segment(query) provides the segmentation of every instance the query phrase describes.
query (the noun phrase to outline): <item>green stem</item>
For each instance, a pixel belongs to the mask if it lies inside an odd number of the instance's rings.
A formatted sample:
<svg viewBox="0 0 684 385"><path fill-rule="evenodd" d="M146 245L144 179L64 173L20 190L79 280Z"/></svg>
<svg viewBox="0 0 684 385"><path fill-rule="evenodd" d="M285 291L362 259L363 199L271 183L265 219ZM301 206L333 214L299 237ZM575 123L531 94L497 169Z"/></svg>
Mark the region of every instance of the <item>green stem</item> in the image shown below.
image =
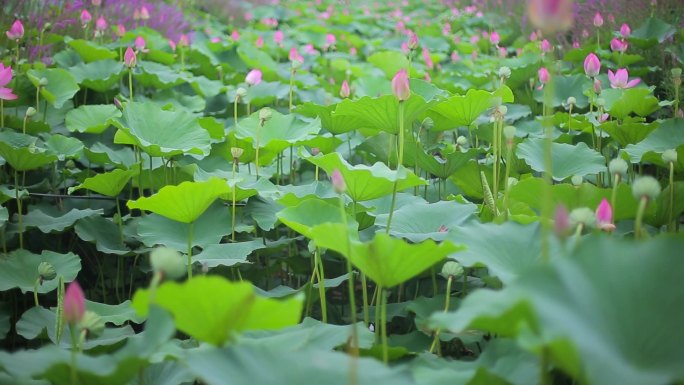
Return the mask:
<svg viewBox="0 0 684 385"><path fill-rule="evenodd" d="M322 259L320 253L320 248L316 247L315 252L315 257L316 263L318 270L318 285L320 301L322 316L322 322L327 324L327 310L326 297L324 277L324 268Z"/></svg>
<svg viewBox="0 0 684 385"><path fill-rule="evenodd" d="M294 82L294 78L296 71L294 68L291 71L291 73L289 85L289 111L291 112L293 109L293 100Z"/></svg>
<svg viewBox="0 0 684 385"><path fill-rule="evenodd" d="M367 327L369 324L369 313L368 300L367 281L365 273L361 273L362 292L363 302L363 313L364 323Z"/></svg>
<svg viewBox="0 0 684 385"><path fill-rule="evenodd" d="M20 249L24 249L23 226L23 209L22 200L19 194L18 176L18 172L15 168L14 172L15 186L15 198L17 202L18 226Z"/></svg>
<svg viewBox="0 0 684 385"><path fill-rule="evenodd" d="M642 196L640 199L636 218L634 230L635 234L634 234L636 239L641 239L642 227L643 217L646 207L648 203L648 197Z"/></svg>
<svg viewBox="0 0 684 385"><path fill-rule="evenodd" d="M670 161L669 166L669 185L670 189L669 200L669 212L668 229L672 232L674 232L675 226L673 219L674 192L675 191L674 180L674 163Z"/></svg>
<svg viewBox="0 0 684 385"><path fill-rule="evenodd" d="M345 256L348 273L348 289L352 327L352 343L353 347L352 350L354 356L358 356L358 334L356 324L357 318L354 289L354 276L350 260L351 252L351 244L349 239L347 215L345 208L344 196L340 193L339 200L339 206L345 228L345 232L344 236L346 240L347 248L347 252Z"/></svg>
<svg viewBox="0 0 684 385"><path fill-rule="evenodd" d="M492 191L495 202L498 200L498 192L500 175L499 174L499 165L500 141L499 143L500 131L501 119L498 119L494 122L493 127L492 149L493 155L493 191Z"/></svg>
<svg viewBox="0 0 684 385"><path fill-rule="evenodd" d="M79 348L79 339L77 335L76 327L74 324L70 324L69 326L71 337L72 346L71 349L71 359L70 372L71 384L78 385L79 381L77 373L77 356Z"/></svg>
<svg viewBox="0 0 684 385"><path fill-rule="evenodd" d="M233 107L234 119L234 130L237 130L238 126L238 106L239 96L236 95Z"/></svg>
<svg viewBox="0 0 684 385"><path fill-rule="evenodd" d="M4 128L4 99L0 99L0 128Z"/></svg>
<svg viewBox="0 0 684 385"><path fill-rule="evenodd" d="M129 86L129 100L132 101L133 101L133 97L132 72L132 68L129 68L128 74Z"/></svg>
<svg viewBox="0 0 684 385"><path fill-rule="evenodd" d="M41 279L41 277L38 277L35 282L34 285L34 289L33 293L35 306L37 307L41 306L39 305L38 294L38 287L40 283Z"/></svg>
<svg viewBox="0 0 684 385"><path fill-rule="evenodd" d="M188 236L187 249L187 271L188 279L192 279L192 243L193 233L194 221L189 224Z"/></svg>
<svg viewBox="0 0 684 385"><path fill-rule="evenodd" d="M236 212L236 184L232 188L232 204L231 215L232 219L231 226L231 241L235 243L235 234ZM237 160L233 160L232 175L234 182L235 180L236 168Z"/></svg>
<svg viewBox="0 0 684 385"><path fill-rule="evenodd" d="M382 311L381 315L382 337L383 357L383 361L386 365L388 362L388 352L387 329L387 300L386 289L381 287L379 291L381 300Z"/></svg>
<svg viewBox="0 0 684 385"><path fill-rule="evenodd" d="M256 144L255 155L255 168L256 176L258 179L259 175L259 157L260 135L260 129L265 123L263 120L258 126L257 124L256 133L256 139L255 146Z"/></svg>
<svg viewBox="0 0 684 385"><path fill-rule="evenodd" d="M514 145L513 139L510 139L511 143L507 145L506 161L505 170L505 177L503 182L504 184L504 206L503 210L504 220L508 219L509 195L510 190L508 180L510 175L511 161Z"/></svg>
<svg viewBox="0 0 684 385"><path fill-rule="evenodd" d="M554 90L554 77L545 87L543 109L543 122L545 134L544 149L544 179L542 221L542 243L541 245L543 261L549 261L550 255L551 219L553 215L552 186L552 171L553 167L552 148L553 138L552 140L553 126L549 118L550 111L548 110L551 103Z"/></svg>
<svg viewBox="0 0 684 385"><path fill-rule="evenodd" d="M398 146L399 148L398 161L396 169L397 173L400 167L403 167L404 143L404 101L399 101L399 128L398 139L399 143ZM386 230L386 233L389 234L395 206L399 179L397 174L393 187L392 197Z"/></svg>
<svg viewBox="0 0 684 385"><path fill-rule="evenodd" d="M447 281L446 296L445 302L444 313L447 313L449 309L452 282L454 277L450 274ZM434 352L439 343L439 337L442 329L437 329L434 336L433 342L431 346L429 351L430 353Z"/></svg>
<svg viewBox="0 0 684 385"><path fill-rule="evenodd" d="M611 195L611 206L614 211L616 211L616 203L617 191L620 181L621 178L621 174L617 173L614 176L614 178Z"/></svg>

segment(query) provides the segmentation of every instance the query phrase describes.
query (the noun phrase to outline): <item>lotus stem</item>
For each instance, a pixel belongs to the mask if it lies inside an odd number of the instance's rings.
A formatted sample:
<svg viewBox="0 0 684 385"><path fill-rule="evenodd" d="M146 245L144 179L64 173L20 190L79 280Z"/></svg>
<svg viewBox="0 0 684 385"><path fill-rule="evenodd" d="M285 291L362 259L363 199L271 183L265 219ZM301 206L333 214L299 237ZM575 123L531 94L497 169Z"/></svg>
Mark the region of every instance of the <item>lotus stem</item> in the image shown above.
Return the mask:
<svg viewBox="0 0 684 385"><path fill-rule="evenodd" d="M381 300L382 311L381 315L382 339L383 362L388 365L388 352L387 329L387 300L386 289L380 287L379 293Z"/></svg>
<svg viewBox="0 0 684 385"><path fill-rule="evenodd" d="M643 217L646 207L648 203L648 196L642 196L639 201L639 204L636 218L634 230L636 239L641 239L642 227Z"/></svg>
<svg viewBox="0 0 684 385"><path fill-rule="evenodd" d="M188 232L187 253L187 274L189 279L193 278L192 277L192 244L193 232L194 222L190 222Z"/></svg>
<svg viewBox="0 0 684 385"><path fill-rule="evenodd" d="M23 230L24 232L23 223L23 210L22 199L19 193L18 172L15 168L14 172L15 188L15 197L17 204L18 226L20 249L24 249L24 243Z"/></svg>
<svg viewBox="0 0 684 385"><path fill-rule="evenodd" d="M318 285L320 301L322 316L322 322L327 324L327 312L326 295L324 277L324 268L322 259L320 253L320 248L316 247L314 256L315 260L315 264L318 270Z"/></svg>
<svg viewBox="0 0 684 385"><path fill-rule="evenodd" d="M41 277L39 276L36 280L34 284L34 288L33 293L35 306L37 307L41 306L39 305L38 294L38 286L40 285L41 281Z"/></svg>
<svg viewBox="0 0 684 385"><path fill-rule="evenodd" d="M236 212L236 191L237 183L232 188L232 196L231 219L232 217L231 226L231 241L235 243L235 234ZM232 177L235 182L235 177L238 158L234 158L233 162L232 171Z"/></svg>
<svg viewBox="0 0 684 385"><path fill-rule="evenodd" d="M510 176L510 171L513 151L514 147L514 141L511 139L509 144L507 146L506 163L505 167L504 190L504 200L503 204L504 204L503 210L504 220L508 220L509 206L509 200L510 188L508 180Z"/></svg>
<svg viewBox="0 0 684 385"><path fill-rule="evenodd" d="M133 101L133 85L132 72L132 68L129 68L128 74L129 86L129 100L132 101Z"/></svg>
<svg viewBox="0 0 684 385"><path fill-rule="evenodd" d="M339 203L340 211L345 229L344 237L346 238L347 247L346 262L348 273L348 289L352 327L352 355L356 357L358 356L358 334L356 324L357 317L355 300L354 289L354 275L350 261L351 253L351 244L349 239L347 215L345 208L345 203L343 194L339 194Z"/></svg>
<svg viewBox="0 0 684 385"><path fill-rule="evenodd" d="M545 133L544 148L544 171L543 175L544 181L543 195L542 224L542 237L541 248L542 260L547 262L550 258L550 241L552 229L551 224L553 213L552 184L553 184L552 173L553 168L552 143L553 126L549 118L550 113L549 108L552 102L552 97L555 86L555 76L552 76L550 80L546 85L544 89L543 116L543 124Z"/></svg>
<svg viewBox="0 0 684 385"><path fill-rule="evenodd" d="M4 128L4 99L0 99L0 128Z"/></svg>
<svg viewBox="0 0 684 385"><path fill-rule="evenodd" d="M294 78L296 71L293 67L291 73L289 85L289 111L291 112L293 109L293 100L294 82Z"/></svg>
<svg viewBox="0 0 684 385"><path fill-rule="evenodd" d="M453 279L453 275L449 275L447 281L445 305L443 312L446 313L448 312L450 303L451 290ZM430 353L434 352L439 345L439 337L442 330L438 328L434 336L433 342L431 346L429 351ZM465 278L465 271L464 276Z"/></svg>
<svg viewBox="0 0 684 385"><path fill-rule="evenodd" d="M621 174L619 173L615 173L614 178L611 195L611 206L614 211L616 211L616 205L617 191L619 184L621 180Z"/></svg>
<svg viewBox="0 0 684 385"><path fill-rule="evenodd" d="M69 326L71 337L72 346L71 349L71 358L70 373L71 383L78 385L79 381L77 371L77 356L79 349L79 339L77 333L76 326L72 324Z"/></svg>
<svg viewBox="0 0 684 385"><path fill-rule="evenodd" d="M389 235L395 206L399 179L399 172L400 167L403 167L404 141L404 101L399 101L399 121L398 146L399 148L398 161L396 169L397 174L394 182L391 202L386 229L386 233Z"/></svg>
<svg viewBox="0 0 684 385"><path fill-rule="evenodd" d="M674 194L675 190L674 181L674 162L669 162L669 185L670 189L669 194L669 211L668 224L668 228L671 232L675 232L675 224L673 220L674 202Z"/></svg>

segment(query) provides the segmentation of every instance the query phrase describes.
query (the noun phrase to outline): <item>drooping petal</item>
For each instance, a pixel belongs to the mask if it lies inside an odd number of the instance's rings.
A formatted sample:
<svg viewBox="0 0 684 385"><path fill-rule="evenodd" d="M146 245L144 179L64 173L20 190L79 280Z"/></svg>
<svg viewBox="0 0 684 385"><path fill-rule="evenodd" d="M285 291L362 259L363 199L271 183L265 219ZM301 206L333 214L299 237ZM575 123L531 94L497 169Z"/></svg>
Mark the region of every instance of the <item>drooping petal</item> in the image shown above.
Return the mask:
<svg viewBox="0 0 684 385"><path fill-rule="evenodd" d="M18 96L14 94L10 88L6 88L2 87L0 89L0 99L7 100L14 100L18 98Z"/></svg>

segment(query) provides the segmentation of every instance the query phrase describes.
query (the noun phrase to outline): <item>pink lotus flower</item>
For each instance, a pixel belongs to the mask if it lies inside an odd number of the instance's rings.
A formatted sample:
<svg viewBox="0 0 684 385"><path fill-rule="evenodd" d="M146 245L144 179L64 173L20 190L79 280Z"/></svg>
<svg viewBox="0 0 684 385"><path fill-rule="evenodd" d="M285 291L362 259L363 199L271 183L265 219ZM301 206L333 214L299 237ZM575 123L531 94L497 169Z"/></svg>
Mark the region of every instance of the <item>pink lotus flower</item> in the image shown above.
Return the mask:
<svg viewBox="0 0 684 385"><path fill-rule="evenodd" d="M17 19L14 22L10 28L6 33L7 37L11 40L17 40L21 39L24 35L24 27L21 21Z"/></svg>
<svg viewBox="0 0 684 385"><path fill-rule="evenodd" d="M135 66L137 62L137 56L135 51L129 46L126 50L124 56L124 64L129 68L131 68Z"/></svg>
<svg viewBox="0 0 684 385"><path fill-rule="evenodd" d="M310 55L314 55L318 53L318 51L314 48L313 44L306 44L304 47L304 53Z"/></svg>
<svg viewBox="0 0 684 385"><path fill-rule="evenodd" d="M591 53L586 56L584 63L584 70L587 76L591 78L595 78L600 72L601 67L601 63L598 57L593 53Z"/></svg>
<svg viewBox="0 0 684 385"><path fill-rule="evenodd" d="M357 48L353 46L351 47L350 47L349 51L350 55L355 56L357 55Z"/></svg>
<svg viewBox="0 0 684 385"><path fill-rule="evenodd" d="M348 83L347 80L344 80L341 86L340 93L340 97L344 98L348 98L350 95L350 88Z"/></svg>
<svg viewBox="0 0 684 385"><path fill-rule="evenodd" d="M613 215L612 208L609 202L604 198L603 198L596 210L596 225L599 229L604 231L611 232L615 230L615 225L611 222L613 222Z"/></svg>
<svg viewBox="0 0 684 385"><path fill-rule="evenodd" d="M95 26L96 30L101 31L107 30L108 24L106 20L103 16L100 16L97 20L95 24Z"/></svg>
<svg viewBox="0 0 684 385"><path fill-rule="evenodd" d="M409 50L413 50L417 49L419 45L419 41L418 37L416 33L412 31L408 31L408 37L409 37L407 46Z"/></svg>
<svg viewBox="0 0 684 385"><path fill-rule="evenodd" d="M402 42L401 45L401 50L403 54L408 55L410 52L410 50L407 42Z"/></svg>
<svg viewBox="0 0 684 385"><path fill-rule="evenodd" d="M88 10L84 9L81 13L80 16L80 20L82 25L85 26L92 20L92 17Z"/></svg>
<svg viewBox="0 0 684 385"><path fill-rule="evenodd" d="M599 123L603 123L607 121L609 119L609 115L608 113L604 113L598 117L598 121Z"/></svg>
<svg viewBox="0 0 684 385"><path fill-rule="evenodd" d="M598 28L599 27L601 27L604 23L604 21L602 15L598 12L594 15L593 22L594 26Z"/></svg>
<svg viewBox="0 0 684 385"><path fill-rule="evenodd" d="M640 83L641 79L638 78L630 80L629 79L628 69L621 68L623 69L619 69L614 73L610 70L608 70L608 77L612 88L619 88L624 89L631 88L635 86Z"/></svg>
<svg viewBox="0 0 684 385"><path fill-rule="evenodd" d="M234 41L238 41L240 37L240 35L238 31L237 30L233 30L231 33L231 39Z"/></svg>
<svg viewBox="0 0 684 385"><path fill-rule="evenodd" d="M406 69L401 69L396 73L391 82L393 94L400 101L404 101L408 99L411 94L408 75Z"/></svg>
<svg viewBox="0 0 684 385"><path fill-rule="evenodd" d="M146 53L150 51L146 48L146 43L145 39L141 36L137 36L134 42L135 48L136 48L136 52L139 52Z"/></svg>
<svg viewBox="0 0 684 385"><path fill-rule="evenodd" d="M276 45L281 46L283 42L284 38L284 35L282 31L279 30L274 33L273 39Z"/></svg>
<svg viewBox="0 0 684 385"><path fill-rule="evenodd" d="M620 32L620 33L623 38L626 39L630 37L631 33L631 29L629 25L625 23L621 25Z"/></svg>
<svg viewBox="0 0 684 385"><path fill-rule="evenodd" d="M613 38L610 43L611 49L613 51L623 53L627 50L628 46L628 42L624 40L616 38Z"/></svg>
<svg viewBox="0 0 684 385"><path fill-rule="evenodd" d="M422 55L426 65L428 69L432 70L433 68L434 70L434 64L430 55L430 53L427 47L424 47L422 51Z"/></svg>
<svg viewBox="0 0 684 385"><path fill-rule="evenodd" d="M64 310L63 315L66 322L71 325L75 325L83 319L85 312L85 297L81 288L77 282L73 281L68 286L65 292L64 299Z"/></svg>
<svg viewBox="0 0 684 385"><path fill-rule="evenodd" d="M126 28L122 24L118 24L117 27L116 31L116 35L121 38L122 37L124 36L126 32Z"/></svg>
<svg viewBox="0 0 684 385"><path fill-rule="evenodd" d="M500 41L500 35L497 33L499 32L493 31L489 37L491 43L497 46L499 45Z"/></svg>
<svg viewBox="0 0 684 385"><path fill-rule="evenodd" d="M178 46L181 47L188 47L190 44L189 37L185 34L181 34L178 41Z"/></svg>
<svg viewBox="0 0 684 385"><path fill-rule="evenodd" d="M335 169L331 175L331 182L334 189L338 194L343 194L346 190L346 184L344 179L339 169Z"/></svg>
<svg viewBox="0 0 684 385"><path fill-rule="evenodd" d="M542 89L544 85L548 83L550 80L550 74L547 68L543 67L538 70L538 77L541 84L539 88L537 89Z"/></svg>
<svg viewBox="0 0 684 385"><path fill-rule="evenodd" d="M336 39L335 35L331 34L327 34L325 39L326 41L324 48L328 49L332 47L336 44Z"/></svg>
<svg viewBox="0 0 684 385"><path fill-rule="evenodd" d="M567 236L570 230L570 217L567 208L561 204L556 207L554 218L554 232L559 238L563 238Z"/></svg>
<svg viewBox="0 0 684 385"><path fill-rule="evenodd" d="M253 86L259 84L262 80L262 74L261 70L257 69L252 69L246 76L244 81L248 84Z"/></svg>
<svg viewBox="0 0 684 385"><path fill-rule="evenodd" d="M502 59L503 58L507 57L508 52L506 48L506 47L501 46L503 47L499 47L499 51L498 49L499 55Z"/></svg>
<svg viewBox="0 0 684 385"><path fill-rule="evenodd" d="M11 66L6 67L0 62L0 99L5 100L13 100L17 99L17 95L12 92L12 89L5 87L12 79L12 70Z"/></svg>
<svg viewBox="0 0 684 385"><path fill-rule="evenodd" d="M299 54L297 49L296 47L292 47L289 52L289 53L288 57L291 62L296 62L303 63L304 61L304 57Z"/></svg>
<svg viewBox="0 0 684 385"><path fill-rule="evenodd" d="M547 53L552 51L552 47L550 43L547 39L543 39L541 43L541 46L540 46L543 53Z"/></svg>
<svg viewBox="0 0 684 385"><path fill-rule="evenodd" d="M453 50L450 56L450 60L451 58L452 63L456 63L456 62L460 61L460 56L458 52Z"/></svg>
<svg viewBox="0 0 684 385"><path fill-rule="evenodd" d="M530 33L529 40L532 41L536 41L538 40L538 36L536 32L537 31L534 31Z"/></svg>
<svg viewBox="0 0 684 385"><path fill-rule="evenodd" d="M264 40L262 36L259 36L256 41L255 44L256 47L258 48L262 48L264 44Z"/></svg>
<svg viewBox="0 0 684 385"><path fill-rule="evenodd" d="M146 20L150 19L150 15L148 10L146 6L142 6L140 9L139 13L141 21L142 20Z"/></svg>
<svg viewBox="0 0 684 385"><path fill-rule="evenodd" d="M175 52L177 48L176 44L172 39L168 39L168 43L173 53L174 52Z"/></svg>
<svg viewBox="0 0 684 385"><path fill-rule="evenodd" d="M578 41L574 41L572 45L573 49L579 49L580 47L580 43Z"/></svg>

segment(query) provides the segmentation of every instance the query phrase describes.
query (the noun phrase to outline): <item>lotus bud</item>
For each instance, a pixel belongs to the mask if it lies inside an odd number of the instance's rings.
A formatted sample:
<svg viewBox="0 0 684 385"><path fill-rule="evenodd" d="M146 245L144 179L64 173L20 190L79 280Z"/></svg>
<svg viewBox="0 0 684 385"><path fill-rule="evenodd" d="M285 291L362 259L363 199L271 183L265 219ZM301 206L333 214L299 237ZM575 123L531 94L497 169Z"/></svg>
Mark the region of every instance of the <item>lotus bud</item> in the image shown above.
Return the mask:
<svg viewBox="0 0 684 385"><path fill-rule="evenodd" d="M340 97L344 98L348 98L350 95L350 88L348 83L347 80L344 80L341 86L340 93Z"/></svg>
<svg viewBox="0 0 684 385"><path fill-rule="evenodd" d="M35 108L33 107L28 107L26 113L25 112L26 117L30 118L34 116L37 112Z"/></svg>
<svg viewBox="0 0 684 385"><path fill-rule="evenodd" d="M247 95L247 91L245 88L241 87L238 87L236 91L236 96L241 99L245 97Z"/></svg>
<svg viewBox="0 0 684 385"><path fill-rule="evenodd" d="M271 109L267 107L263 107L259 112L259 119L262 123L262 124L271 119L273 114Z"/></svg>
<svg viewBox="0 0 684 385"><path fill-rule="evenodd" d="M598 11L594 16L593 21L594 26L596 27L600 27L603 25L604 21L603 17L602 16Z"/></svg>
<svg viewBox="0 0 684 385"><path fill-rule="evenodd" d="M578 187L583 183L583 179L582 176L577 175L573 175L571 178L571 184L572 182L573 186Z"/></svg>
<svg viewBox="0 0 684 385"><path fill-rule="evenodd" d="M641 176L634 180L632 187L632 193L635 199L639 200L644 197L650 200L653 200L657 198L661 191L661 187L658 181L654 177L650 176Z"/></svg>
<svg viewBox="0 0 684 385"><path fill-rule="evenodd" d="M246 75L245 80L246 83L253 86L259 84L262 80L262 74L261 70L257 69L253 69Z"/></svg>
<svg viewBox="0 0 684 385"><path fill-rule="evenodd" d="M404 101L410 98L411 93L409 83L408 75L406 69L401 69L396 73L391 82L392 86L392 90L395 97L400 101Z"/></svg>
<svg viewBox="0 0 684 385"><path fill-rule="evenodd" d="M602 90L602 84L600 79L596 78L594 80L593 87L594 91L596 94L600 94Z"/></svg>
<svg viewBox="0 0 684 385"><path fill-rule="evenodd" d="M56 276L56 271L53 265L47 262L41 262L38 267L38 272L40 284L42 285L43 281L49 281L53 280Z"/></svg>
<svg viewBox="0 0 684 385"><path fill-rule="evenodd" d="M434 126L434 121L432 118L428 117L427 117L422 121L421 126L426 130L431 130Z"/></svg>
<svg viewBox="0 0 684 385"><path fill-rule="evenodd" d="M345 193L346 189L346 183L339 169L335 169L332 174L331 177L331 182L335 191L339 194Z"/></svg>
<svg viewBox="0 0 684 385"><path fill-rule="evenodd" d="M503 134L506 139L510 141L515 137L516 132L516 128L517 127L513 126L508 125L510 126L505 126L503 129Z"/></svg>
<svg viewBox="0 0 684 385"><path fill-rule="evenodd" d="M668 164L677 162L678 155L675 149L668 149L662 154L662 158L664 162Z"/></svg>
<svg viewBox="0 0 684 385"><path fill-rule="evenodd" d="M569 234L571 226L570 225L570 217L567 209L564 205L560 204L556 208L554 216L554 231L557 236L562 239L566 237Z"/></svg>
<svg viewBox="0 0 684 385"><path fill-rule="evenodd" d="M129 69L135 66L136 66L137 60L137 56L134 50L129 46L126 50L124 56L124 63Z"/></svg>
<svg viewBox="0 0 684 385"><path fill-rule="evenodd" d="M17 19L14 22L6 33L6 36L11 40L17 40L21 39L24 35L25 32L24 27L21 21Z"/></svg>
<svg viewBox="0 0 684 385"><path fill-rule="evenodd" d="M78 324L78 326L81 330L85 331L88 337L98 337L104 331L105 327L105 323L103 319L96 313L92 311L86 311L82 319Z"/></svg>
<svg viewBox="0 0 684 385"><path fill-rule="evenodd" d="M175 279L182 277L186 274L186 265L180 253L173 249L166 247L157 247L150 254L150 263L153 271L162 273L164 278Z"/></svg>
<svg viewBox="0 0 684 385"><path fill-rule="evenodd" d="M456 142L458 146L463 146L467 145L468 141L466 137L464 136L458 136Z"/></svg>
<svg viewBox="0 0 684 385"><path fill-rule="evenodd" d="M611 174L614 175L618 174L622 176L626 175L629 166L625 160L621 158L615 158L610 161L608 167Z"/></svg>
<svg viewBox="0 0 684 385"><path fill-rule="evenodd" d="M598 206L595 214L596 218L596 227L601 230L611 232L615 230L615 226L613 223L613 211L611 206L607 199L603 198Z"/></svg>
<svg viewBox="0 0 684 385"><path fill-rule="evenodd" d="M413 50L417 49L419 45L419 41L417 35L417 34L412 31L409 31L409 36L408 45L407 45L409 49L413 51Z"/></svg>
<svg viewBox="0 0 684 385"><path fill-rule="evenodd" d="M464 273L464 269L461 264L455 261L450 260L445 263L442 267L441 274L443 277L448 279L450 277L454 278L460 276Z"/></svg>
<svg viewBox="0 0 684 385"><path fill-rule="evenodd" d="M75 281L70 283L65 292L64 301L64 310L63 315L66 322L71 325L75 325L83 319L85 312L85 296L79 284Z"/></svg>

